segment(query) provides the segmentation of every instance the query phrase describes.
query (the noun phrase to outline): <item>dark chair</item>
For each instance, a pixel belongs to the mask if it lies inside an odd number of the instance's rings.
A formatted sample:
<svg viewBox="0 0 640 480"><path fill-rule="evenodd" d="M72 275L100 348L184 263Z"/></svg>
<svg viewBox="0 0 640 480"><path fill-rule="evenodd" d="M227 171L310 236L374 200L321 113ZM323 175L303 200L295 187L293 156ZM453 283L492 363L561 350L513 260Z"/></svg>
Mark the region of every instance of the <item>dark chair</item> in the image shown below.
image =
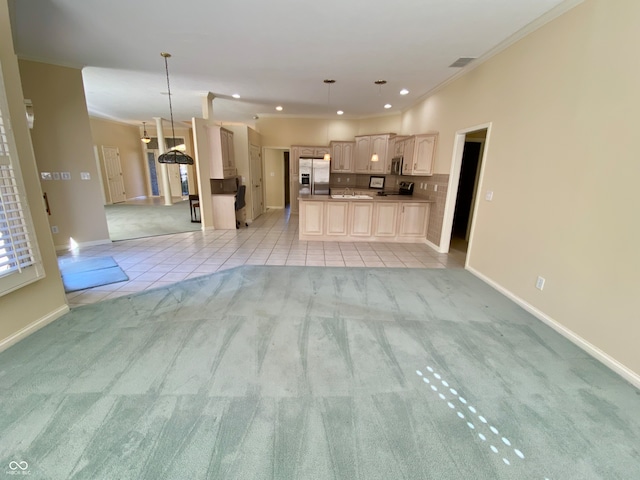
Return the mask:
<svg viewBox="0 0 640 480"><path fill-rule="evenodd" d="M191 223L201 223L201 219L199 199L199 195L189 195L189 199L191 215Z"/></svg>
<svg viewBox="0 0 640 480"><path fill-rule="evenodd" d="M246 215L244 215L245 201L246 185L239 185L237 190L235 203L236 221L236 227L238 230L243 222L248 228L248 224L246 221Z"/></svg>

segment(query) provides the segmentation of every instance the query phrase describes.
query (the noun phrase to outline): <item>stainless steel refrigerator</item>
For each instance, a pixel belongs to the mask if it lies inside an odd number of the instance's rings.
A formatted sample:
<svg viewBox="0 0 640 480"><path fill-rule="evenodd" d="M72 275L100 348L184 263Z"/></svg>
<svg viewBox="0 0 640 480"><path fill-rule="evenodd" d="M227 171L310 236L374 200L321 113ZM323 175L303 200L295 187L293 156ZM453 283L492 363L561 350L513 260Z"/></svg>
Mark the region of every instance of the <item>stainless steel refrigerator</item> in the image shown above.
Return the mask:
<svg viewBox="0 0 640 480"><path fill-rule="evenodd" d="M330 161L322 158L299 158L299 195L329 195Z"/></svg>

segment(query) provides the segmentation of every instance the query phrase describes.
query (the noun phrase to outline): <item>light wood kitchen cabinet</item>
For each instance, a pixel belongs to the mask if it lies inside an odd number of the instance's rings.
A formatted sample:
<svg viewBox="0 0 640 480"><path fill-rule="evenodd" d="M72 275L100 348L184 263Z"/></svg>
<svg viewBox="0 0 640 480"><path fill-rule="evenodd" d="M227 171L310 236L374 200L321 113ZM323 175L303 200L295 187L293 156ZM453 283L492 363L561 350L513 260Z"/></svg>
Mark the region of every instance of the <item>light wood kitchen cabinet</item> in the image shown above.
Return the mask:
<svg viewBox="0 0 640 480"><path fill-rule="evenodd" d="M395 202L386 202L384 203L376 203L374 211L374 223L375 229L373 234L377 237L396 237L399 203Z"/></svg>
<svg viewBox="0 0 640 480"><path fill-rule="evenodd" d="M230 178L236 175L235 156L233 141L233 132L217 126L208 126L210 152L209 153L211 178L218 179Z"/></svg>
<svg viewBox="0 0 640 480"><path fill-rule="evenodd" d="M355 137L355 173L382 174L386 173L388 160L388 147L389 139L393 136L390 134L381 134L377 135L359 136ZM371 158L374 153L378 155L379 162L371 162Z"/></svg>
<svg viewBox="0 0 640 480"><path fill-rule="evenodd" d="M212 194L213 220L213 225L216 230L236 230L235 194Z"/></svg>
<svg viewBox="0 0 640 480"><path fill-rule="evenodd" d="M312 236L322 236L324 233L324 202L302 202L300 209L300 215L299 219L300 230L303 235Z"/></svg>
<svg viewBox="0 0 640 480"><path fill-rule="evenodd" d="M326 153L330 153L330 147L314 146L306 146L292 145L290 148L290 173L292 177L299 175L299 158L322 158Z"/></svg>
<svg viewBox="0 0 640 480"><path fill-rule="evenodd" d="M291 146L290 149L289 161L290 163L290 174L291 178L295 177L297 178L299 171L300 147L296 146Z"/></svg>
<svg viewBox="0 0 640 480"><path fill-rule="evenodd" d="M437 134L422 134L412 136L405 140L404 145L403 175L432 175L433 171L433 165L437 140Z"/></svg>
<svg viewBox="0 0 640 480"><path fill-rule="evenodd" d="M349 202L326 202L325 221L326 235L333 236L346 236L348 232L348 216Z"/></svg>
<svg viewBox="0 0 640 480"><path fill-rule="evenodd" d="M354 158L355 142L341 141L332 141L330 145L331 149L331 173L350 173L354 172Z"/></svg>
<svg viewBox="0 0 640 480"><path fill-rule="evenodd" d="M426 237L427 215L429 205L425 203L403 203L401 207L400 217L398 224L398 237Z"/></svg>
<svg viewBox="0 0 640 480"><path fill-rule="evenodd" d="M396 157L402 157L404 153L404 142L407 136L397 136L389 138L387 159L386 168L386 174L391 174L392 163L392 159Z"/></svg>
<svg viewBox="0 0 640 480"><path fill-rule="evenodd" d="M395 139L393 153L392 157L396 157L403 156L404 154L404 150L405 140L409 137L405 136L396 136Z"/></svg>
<svg viewBox="0 0 640 480"><path fill-rule="evenodd" d="M372 235L373 213L373 203L369 202L352 202L350 206L350 219L349 234L352 236L370 237Z"/></svg>

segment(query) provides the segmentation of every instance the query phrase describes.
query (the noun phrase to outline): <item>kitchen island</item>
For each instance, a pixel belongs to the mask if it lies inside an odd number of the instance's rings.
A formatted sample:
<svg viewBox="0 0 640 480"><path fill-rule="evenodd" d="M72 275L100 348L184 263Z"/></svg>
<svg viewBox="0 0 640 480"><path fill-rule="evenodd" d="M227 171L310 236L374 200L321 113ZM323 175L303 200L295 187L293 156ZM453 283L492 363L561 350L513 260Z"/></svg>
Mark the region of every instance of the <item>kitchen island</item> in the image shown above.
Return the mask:
<svg viewBox="0 0 640 480"><path fill-rule="evenodd" d="M433 201L409 196L324 195L303 195L298 198L300 207L299 220L299 240L339 241L394 242L403 243L425 243L430 207Z"/></svg>

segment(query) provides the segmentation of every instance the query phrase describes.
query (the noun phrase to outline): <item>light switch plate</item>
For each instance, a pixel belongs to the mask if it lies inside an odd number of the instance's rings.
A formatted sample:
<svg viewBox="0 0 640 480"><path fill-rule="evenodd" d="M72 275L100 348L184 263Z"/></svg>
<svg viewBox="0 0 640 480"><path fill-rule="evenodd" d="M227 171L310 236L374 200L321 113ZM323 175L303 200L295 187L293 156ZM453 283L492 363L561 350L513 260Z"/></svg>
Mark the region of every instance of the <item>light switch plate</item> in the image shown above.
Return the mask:
<svg viewBox="0 0 640 480"><path fill-rule="evenodd" d="M52 172L53 180L60 180L61 176L60 178L60 173L58 172Z"/></svg>
<svg viewBox="0 0 640 480"><path fill-rule="evenodd" d="M53 178L51 172L41 172L41 179L46 181L54 179Z"/></svg>
<svg viewBox="0 0 640 480"><path fill-rule="evenodd" d="M90 180L91 178L90 173L88 172L81 172L80 176L81 178L81 180Z"/></svg>
<svg viewBox="0 0 640 480"><path fill-rule="evenodd" d="M71 180L71 176L70 172L61 172L61 176L62 180Z"/></svg>
<svg viewBox="0 0 640 480"><path fill-rule="evenodd" d="M487 191L485 196L485 200L490 201L492 201L493 197L493 191Z"/></svg>

